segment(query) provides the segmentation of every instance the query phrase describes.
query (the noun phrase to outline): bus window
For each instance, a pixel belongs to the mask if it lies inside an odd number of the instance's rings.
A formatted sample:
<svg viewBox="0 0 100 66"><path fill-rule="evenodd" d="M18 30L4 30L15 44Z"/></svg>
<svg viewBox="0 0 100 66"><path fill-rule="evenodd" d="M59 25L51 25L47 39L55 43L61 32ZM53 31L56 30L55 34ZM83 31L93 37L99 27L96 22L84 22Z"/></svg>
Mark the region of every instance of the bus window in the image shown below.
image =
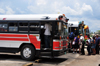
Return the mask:
<svg viewBox="0 0 100 66"><path fill-rule="evenodd" d="M7 32L7 26L9 25L5 24L0 24L0 32Z"/></svg>
<svg viewBox="0 0 100 66"><path fill-rule="evenodd" d="M30 30L29 32L32 33L39 33L39 29L40 29L39 23L30 23L30 28L29 26Z"/></svg>
<svg viewBox="0 0 100 66"><path fill-rule="evenodd" d="M18 24L16 23L9 23L9 32L14 32L18 31Z"/></svg>
<svg viewBox="0 0 100 66"><path fill-rule="evenodd" d="M24 22L20 22L19 25L19 32L28 32L28 22L24 23L26 22L22 23Z"/></svg>

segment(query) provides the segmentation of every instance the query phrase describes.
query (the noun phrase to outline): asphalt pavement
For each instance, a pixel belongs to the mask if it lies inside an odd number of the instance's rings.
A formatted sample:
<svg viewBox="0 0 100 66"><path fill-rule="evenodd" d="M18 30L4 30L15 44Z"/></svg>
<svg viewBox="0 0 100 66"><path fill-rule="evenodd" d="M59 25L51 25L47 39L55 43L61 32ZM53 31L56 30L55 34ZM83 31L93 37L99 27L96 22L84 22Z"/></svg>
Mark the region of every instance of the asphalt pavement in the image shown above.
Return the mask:
<svg viewBox="0 0 100 66"><path fill-rule="evenodd" d="M32 61L26 61L22 59L20 55L16 54L17 55L8 53L6 54L7 53L2 54L4 53L0 53L0 66L23 66L30 63L33 63L33 66L66 66L66 64L69 64L75 60L79 55L79 54L68 53L64 55L57 57L56 57L52 59L46 57L36 58L36 59ZM36 62L34 61L38 59L40 59L42 60L38 63L34 63Z"/></svg>

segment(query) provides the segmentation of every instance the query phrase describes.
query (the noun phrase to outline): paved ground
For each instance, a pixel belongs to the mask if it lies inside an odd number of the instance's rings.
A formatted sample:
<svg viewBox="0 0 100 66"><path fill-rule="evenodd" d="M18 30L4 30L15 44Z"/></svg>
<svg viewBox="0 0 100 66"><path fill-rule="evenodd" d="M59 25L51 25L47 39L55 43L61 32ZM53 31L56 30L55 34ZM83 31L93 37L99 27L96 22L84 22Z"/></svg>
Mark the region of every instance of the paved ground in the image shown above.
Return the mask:
<svg viewBox="0 0 100 66"><path fill-rule="evenodd" d="M71 64L67 64L66 66L99 66L100 62L100 54L98 55L92 55L88 56L87 53L87 51L85 51L85 54L87 55L80 55L76 60L75 58L75 62L74 60Z"/></svg>
<svg viewBox="0 0 100 66"><path fill-rule="evenodd" d="M69 64L75 60L79 55L80 54L76 54L68 53L64 55L57 57L53 59L45 58L41 58L41 59L40 63L35 63L35 61L26 61L21 59L20 55L6 54L2 54L1 52L0 57L0 66L23 66L25 64L29 63L33 63L33 66L66 66L64 65Z"/></svg>
<svg viewBox="0 0 100 66"><path fill-rule="evenodd" d="M26 61L21 58L20 55L16 54L18 55L11 54L7 53L9 54L4 54L6 53L2 54L1 52L0 57L0 66L23 66L25 64L29 63L33 63L33 66L98 66L100 63L100 54L98 55L93 55L87 56L87 51L85 49L85 53L86 55L82 55L70 53L68 53L64 55L57 57L53 59L47 58L41 58L41 59L40 63L35 63L35 61Z"/></svg>

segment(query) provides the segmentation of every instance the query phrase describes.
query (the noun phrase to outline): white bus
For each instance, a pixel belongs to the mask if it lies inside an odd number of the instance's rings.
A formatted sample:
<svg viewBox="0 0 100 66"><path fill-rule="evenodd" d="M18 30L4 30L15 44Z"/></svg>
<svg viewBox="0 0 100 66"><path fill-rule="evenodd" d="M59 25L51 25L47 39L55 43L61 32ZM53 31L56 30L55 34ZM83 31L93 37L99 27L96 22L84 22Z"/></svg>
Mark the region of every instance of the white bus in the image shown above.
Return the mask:
<svg viewBox="0 0 100 66"><path fill-rule="evenodd" d="M46 56L53 57L58 56L64 54L68 48L67 43L67 39L66 37L67 33L65 29L67 27L66 25L69 19L66 18L64 14L39 14L35 15L0 15L0 52L5 52L16 53L21 52L21 57L26 60L31 60L35 58L36 56L40 57L38 56ZM46 50L43 49L45 44L44 35L44 28L43 28L45 23L47 23L47 22L52 25L52 35L50 42L50 48L52 49Z"/></svg>

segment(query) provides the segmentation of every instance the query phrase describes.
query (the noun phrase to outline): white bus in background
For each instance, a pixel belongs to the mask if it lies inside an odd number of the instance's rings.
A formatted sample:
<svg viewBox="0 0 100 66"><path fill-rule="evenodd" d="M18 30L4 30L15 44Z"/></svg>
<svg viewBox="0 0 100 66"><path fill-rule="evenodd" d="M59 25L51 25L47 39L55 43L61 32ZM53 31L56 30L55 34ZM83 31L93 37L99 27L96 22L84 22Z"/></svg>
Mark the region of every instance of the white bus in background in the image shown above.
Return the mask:
<svg viewBox="0 0 100 66"><path fill-rule="evenodd" d="M68 21L68 33L73 32L74 32L74 33L76 36L82 34L85 36L86 35L90 36L89 35L89 27L83 23L85 22L83 21L78 22L80 21Z"/></svg>
<svg viewBox="0 0 100 66"><path fill-rule="evenodd" d="M80 32L81 34L81 30L79 30L79 21L69 21L68 24L68 33L73 32L74 32L75 35L79 35Z"/></svg>

